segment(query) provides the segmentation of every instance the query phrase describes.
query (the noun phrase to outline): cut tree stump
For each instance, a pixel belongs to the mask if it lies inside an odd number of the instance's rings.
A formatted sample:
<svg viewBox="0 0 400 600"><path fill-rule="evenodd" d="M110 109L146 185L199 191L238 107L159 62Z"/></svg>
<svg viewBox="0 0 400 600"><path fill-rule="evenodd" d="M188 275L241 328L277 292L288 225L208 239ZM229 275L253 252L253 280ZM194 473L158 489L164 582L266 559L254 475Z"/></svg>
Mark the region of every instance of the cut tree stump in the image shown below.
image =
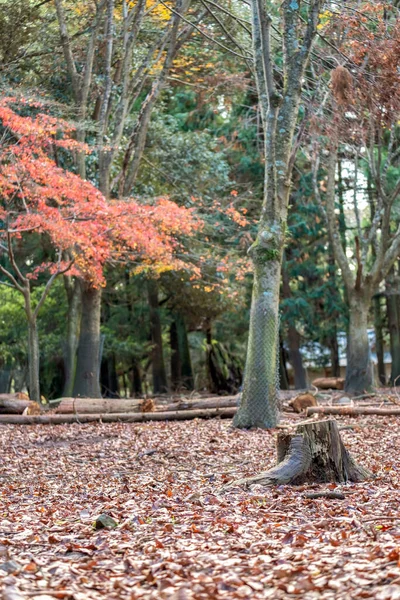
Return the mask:
<svg viewBox="0 0 400 600"><path fill-rule="evenodd" d="M249 478L241 479L227 484L224 489L242 485L298 485L308 482L312 483L341 482L360 482L372 477L372 473L356 463L345 447L341 439L337 424L334 419L301 424L297 426L294 433L284 432L278 433L277 442L277 465L270 470Z"/></svg>

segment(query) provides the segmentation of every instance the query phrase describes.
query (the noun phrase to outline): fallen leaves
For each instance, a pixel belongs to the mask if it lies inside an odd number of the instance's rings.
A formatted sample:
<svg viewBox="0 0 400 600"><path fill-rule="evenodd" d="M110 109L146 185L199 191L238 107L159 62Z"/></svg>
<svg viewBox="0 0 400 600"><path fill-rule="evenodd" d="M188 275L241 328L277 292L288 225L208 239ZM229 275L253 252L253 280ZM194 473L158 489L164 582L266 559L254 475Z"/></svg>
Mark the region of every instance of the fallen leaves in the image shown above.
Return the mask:
<svg viewBox="0 0 400 600"><path fill-rule="evenodd" d="M136 424L100 424L41 426L0 426L0 451L3 461L0 470L0 580L4 600L38 599L97 600L101 598L198 600L215 598L274 599L296 597L308 600L342 598L400 598L400 517L398 509L399 470L395 451L400 442L395 418L366 417L351 421L353 428L342 430L343 441L356 458L375 473L376 479L360 484L262 488L256 485L250 492L236 487L223 495L222 484L242 476L248 476L275 463L274 434L263 431L231 431L226 420ZM95 524L104 517L111 518L114 524L97 530ZM350 420L339 417L341 424Z"/></svg>

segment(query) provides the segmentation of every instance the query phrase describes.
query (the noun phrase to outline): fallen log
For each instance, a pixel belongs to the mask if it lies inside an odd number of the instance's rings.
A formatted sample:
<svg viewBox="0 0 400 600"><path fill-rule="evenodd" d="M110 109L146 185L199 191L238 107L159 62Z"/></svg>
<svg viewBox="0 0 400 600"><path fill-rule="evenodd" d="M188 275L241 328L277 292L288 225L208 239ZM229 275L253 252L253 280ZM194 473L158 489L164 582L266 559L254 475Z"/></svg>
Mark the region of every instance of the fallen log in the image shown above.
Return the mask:
<svg viewBox="0 0 400 600"><path fill-rule="evenodd" d="M188 420L196 418L213 418L217 417L226 418L232 418L236 411L236 406L229 408L223 408L196 410L187 410L163 412L163 411L147 413L115 413L93 414L63 414L31 415L0 415L0 424L56 424L79 423L86 423L100 421L105 423L116 422L140 422L170 420Z"/></svg>
<svg viewBox="0 0 400 600"><path fill-rule="evenodd" d="M323 421L317 421L298 425L294 433L280 432L277 437L277 465L269 470L252 477L241 479L228 484L222 489L227 489L237 486L243 485L247 486L257 484L266 486L273 485L298 485L308 482L360 482L372 477L372 473L356 463L345 447L341 439L337 424L334 419Z"/></svg>
<svg viewBox="0 0 400 600"><path fill-rule="evenodd" d="M25 410L29 409L33 410L37 409L38 405L34 402L29 400L29 398L20 398L15 394L0 394L0 414L22 414Z"/></svg>
<svg viewBox="0 0 400 600"><path fill-rule="evenodd" d="M62 399L55 412L58 414L71 414L78 413L89 414L120 413L139 412L142 400L136 399L121 399L99 398L77 398L67 397Z"/></svg>
<svg viewBox="0 0 400 600"><path fill-rule="evenodd" d="M55 411L58 414L71 414L75 413L84 414L93 414L142 412L145 400L135 399L81 398L62 398L60 403ZM165 404L156 404L155 409L158 411L166 412L182 410L214 409L219 408L237 407L238 402L238 396L227 396L225 397L212 398L197 400L180 400L176 402Z"/></svg>
<svg viewBox="0 0 400 600"><path fill-rule="evenodd" d="M322 378L318 378L312 381L312 385L320 389L333 389L344 390L345 380L346 379L338 377L326 377Z"/></svg>
<svg viewBox="0 0 400 600"><path fill-rule="evenodd" d="M360 415L370 415L391 416L400 415L400 408L387 408L359 406L318 406L316 407L311 407L307 408L306 415L309 416L316 414L333 415L355 416Z"/></svg>

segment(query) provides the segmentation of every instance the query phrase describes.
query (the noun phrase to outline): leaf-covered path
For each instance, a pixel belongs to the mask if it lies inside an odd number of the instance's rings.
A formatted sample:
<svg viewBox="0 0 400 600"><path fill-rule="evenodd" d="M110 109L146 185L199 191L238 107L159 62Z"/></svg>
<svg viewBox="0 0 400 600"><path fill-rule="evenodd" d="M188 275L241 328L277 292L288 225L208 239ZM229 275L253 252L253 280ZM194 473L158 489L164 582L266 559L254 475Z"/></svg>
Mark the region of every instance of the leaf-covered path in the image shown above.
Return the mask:
<svg viewBox="0 0 400 600"><path fill-rule="evenodd" d="M346 495L344 500L304 498L310 487L257 489L248 492L236 488L222 495L220 487L234 477L253 474L274 464L274 432L229 431L229 422L220 420L139 424L107 424L43 426L0 426L0 582L4 600L23 598L93 600L101 598L138 599L291 598L375 598L382 600L400 598L400 550L399 471L400 433L396 419L372 417L338 421L353 425L342 431L343 440L359 462L372 470L377 478L363 484L338 486ZM116 529L95 529L93 523L104 512L118 522Z"/></svg>

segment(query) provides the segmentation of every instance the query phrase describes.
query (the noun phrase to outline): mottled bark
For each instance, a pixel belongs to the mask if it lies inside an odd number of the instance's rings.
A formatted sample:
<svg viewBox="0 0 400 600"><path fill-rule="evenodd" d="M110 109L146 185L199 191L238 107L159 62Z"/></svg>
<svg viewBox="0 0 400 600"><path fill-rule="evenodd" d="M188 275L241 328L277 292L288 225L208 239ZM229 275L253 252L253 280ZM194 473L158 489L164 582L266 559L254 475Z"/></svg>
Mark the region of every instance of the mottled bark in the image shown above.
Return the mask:
<svg viewBox="0 0 400 600"><path fill-rule="evenodd" d="M280 256L269 261L267 252L264 261L261 247L252 251L256 253L253 292L250 319L250 327L246 363L240 407L233 421L234 426L243 428L258 427L266 428L275 427L279 420L277 400L279 347L279 303L280 271L281 267Z"/></svg>
<svg viewBox="0 0 400 600"><path fill-rule="evenodd" d="M95 289L82 282L82 316L77 357L77 363L73 394L75 396L99 398L101 395L99 379L100 375L100 359L101 343L100 332L101 298L102 296L101 289Z"/></svg>
<svg viewBox="0 0 400 600"><path fill-rule="evenodd" d="M282 254L285 241L289 196L295 153L294 135L302 89L302 81L316 35L319 16L323 1L311 0L308 5L308 14L300 16L300 3L284 0L281 5L282 23L284 87L281 91L276 89L271 47L271 17L263 0L251 0L255 72L265 138L265 177L264 198L257 239L249 251L254 264L254 277L249 336L245 372L240 406L233 423L235 427L275 427L279 419L277 401L279 349L279 295Z"/></svg>

